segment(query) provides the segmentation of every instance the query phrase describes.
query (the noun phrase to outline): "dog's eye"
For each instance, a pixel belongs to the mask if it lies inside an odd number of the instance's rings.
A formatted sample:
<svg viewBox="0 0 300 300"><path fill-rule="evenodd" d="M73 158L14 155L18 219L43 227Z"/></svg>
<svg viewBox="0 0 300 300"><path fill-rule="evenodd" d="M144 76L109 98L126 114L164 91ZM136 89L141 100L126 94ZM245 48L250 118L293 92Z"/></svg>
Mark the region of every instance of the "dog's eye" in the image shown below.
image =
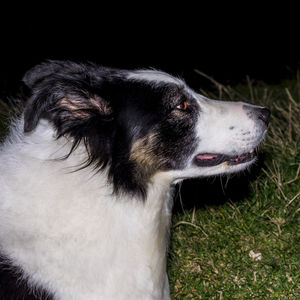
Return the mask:
<svg viewBox="0 0 300 300"><path fill-rule="evenodd" d="M188 107L187 101L183 101L182 103L177 106L176 105L176 109L184 111L186 111Z"/></svg>

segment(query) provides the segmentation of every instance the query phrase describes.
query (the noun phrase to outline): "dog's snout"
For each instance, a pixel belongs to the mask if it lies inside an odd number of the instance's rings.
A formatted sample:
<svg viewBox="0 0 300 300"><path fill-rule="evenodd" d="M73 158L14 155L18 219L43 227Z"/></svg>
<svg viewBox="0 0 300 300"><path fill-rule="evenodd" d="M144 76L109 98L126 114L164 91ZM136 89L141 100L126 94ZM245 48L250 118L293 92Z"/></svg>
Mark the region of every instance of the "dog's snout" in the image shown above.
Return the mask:
<svg viewBox="0 0 300 300"><path fill-rule="evenodd" d="M269 124L270 116L270 110L266 108L256 108L256 111L258 119L261 120L267 125Z"/></svg>

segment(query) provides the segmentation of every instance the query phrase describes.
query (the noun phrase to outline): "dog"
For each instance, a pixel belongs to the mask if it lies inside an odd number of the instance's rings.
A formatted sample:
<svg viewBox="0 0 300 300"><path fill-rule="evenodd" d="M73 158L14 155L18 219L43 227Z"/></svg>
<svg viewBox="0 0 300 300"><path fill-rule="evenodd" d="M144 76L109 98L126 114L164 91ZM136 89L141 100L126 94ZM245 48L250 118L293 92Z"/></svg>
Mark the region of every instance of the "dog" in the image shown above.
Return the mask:
<svg viewBox="0 0 300 300"><path fill-rule="evenodd" d="M175 184L187 178L199 177L243 171L256 161L256 149L266 133L270 115L269 109L240 102L218 101L209 99L195 92L181 79L158 70L121 70L99 66L93 63L77 63L69 61L47 61L30 69L22 79L30 92L23 111L19 117L13 121L8 135L0 149L0 299L108 300L130 300L170 299L166 263L172 206L172 196Z"/></svg>

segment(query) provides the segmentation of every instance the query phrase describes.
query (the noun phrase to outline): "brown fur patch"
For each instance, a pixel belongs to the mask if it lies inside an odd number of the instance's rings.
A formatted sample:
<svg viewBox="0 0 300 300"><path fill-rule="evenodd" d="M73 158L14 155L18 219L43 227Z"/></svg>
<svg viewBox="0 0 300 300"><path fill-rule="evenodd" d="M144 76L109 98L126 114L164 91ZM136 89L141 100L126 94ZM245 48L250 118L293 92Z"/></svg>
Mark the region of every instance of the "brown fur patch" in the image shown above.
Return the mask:
<svg viewBox="0 0 300 300"><path fill-rule="evenodd" d="M77 118L81 118L80 119L89 117L89 113L86 111L85 111L88 107L82 103L83 102L76 100L78 99L63 97L65 98L60 99L59 102L58 102L61 107L66 109L67 111L71 113L71 115Z"/></svg>
<svg viewBox="0 0 300 300"><path fill-rule="evenodd" d="M138 140L133 144L130 155L130 159L135 165L136 176L136 180L141 181L147 180L153 176L156 172L160 171L161 166L164 164L165 160L162 156L156 155L153 149L157 148L157 143L158 143L157 139L156 134L152 132L146 136Z"/></svg>
<svg viewBox="0 0 300 300"><path fill-rule="evenodd" d="M71 113L74 117L82 119L87 118L90 116L89 110L93 110L97 111L102 115L108 115L112 113L112 110L107 101L106 101L100 97L95 95L95 96L88 99L83 99L72 95L59 99L58 103L60 106L64 108Z"/></svg>

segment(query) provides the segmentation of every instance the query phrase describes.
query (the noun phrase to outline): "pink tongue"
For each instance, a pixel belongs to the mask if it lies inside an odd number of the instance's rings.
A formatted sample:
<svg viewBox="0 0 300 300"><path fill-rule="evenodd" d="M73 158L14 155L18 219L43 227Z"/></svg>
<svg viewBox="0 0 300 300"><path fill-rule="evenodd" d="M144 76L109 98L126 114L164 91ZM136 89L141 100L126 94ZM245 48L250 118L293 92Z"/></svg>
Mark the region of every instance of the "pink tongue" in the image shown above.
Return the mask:
<svg viewBox="0 0 300 300"><path fill-rule="evenodd" d="M197 154L197 159L203 160L207 160L216 158L218 155L216 154L199 154L198 156Z"/></svg>

